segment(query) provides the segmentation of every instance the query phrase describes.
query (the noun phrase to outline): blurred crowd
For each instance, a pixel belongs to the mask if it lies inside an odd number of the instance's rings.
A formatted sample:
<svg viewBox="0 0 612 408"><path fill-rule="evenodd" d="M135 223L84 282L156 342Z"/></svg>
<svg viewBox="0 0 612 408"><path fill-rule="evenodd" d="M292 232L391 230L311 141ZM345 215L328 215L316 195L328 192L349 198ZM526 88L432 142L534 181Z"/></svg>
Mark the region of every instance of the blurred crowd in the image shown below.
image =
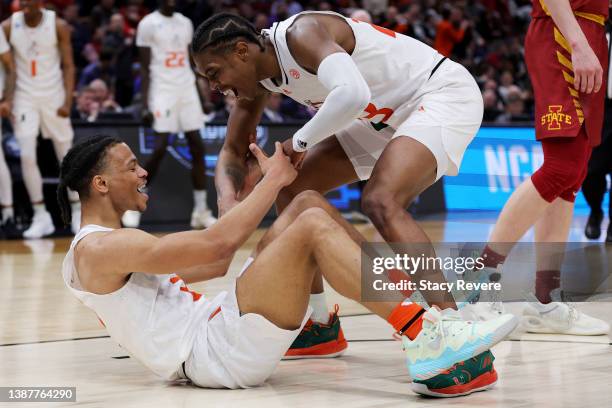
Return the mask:
<svg viewBox="0 0 612 408"><path fill-rule="evenodd" d="M502 123L532 120L533 98L522 54L524 37L529 20L531 0L299 0L177 0L177 10L192 20L195 27L212 14L222 11L235 12L249 19L260 30L303 10L331 10L385 27L417 38L464 65L473 73L481 88L485 105L484 121ZM104 115L122 115L138 117L140 110L140 70L135 42L135 35L139 21L147 14L157 9L157 0L48 0L45 7L54 9L67 21L72 30L72 42L77 75L77 88L71 117L93 122ZM307 119L314 113L283 96L275 96L269 100L262 120L275 123ZM233 98L212 92L203 87L203 104L208 120L221 121L225 120L234 102ZM3 0L2 19L8 18L19 2Z"/></svg>

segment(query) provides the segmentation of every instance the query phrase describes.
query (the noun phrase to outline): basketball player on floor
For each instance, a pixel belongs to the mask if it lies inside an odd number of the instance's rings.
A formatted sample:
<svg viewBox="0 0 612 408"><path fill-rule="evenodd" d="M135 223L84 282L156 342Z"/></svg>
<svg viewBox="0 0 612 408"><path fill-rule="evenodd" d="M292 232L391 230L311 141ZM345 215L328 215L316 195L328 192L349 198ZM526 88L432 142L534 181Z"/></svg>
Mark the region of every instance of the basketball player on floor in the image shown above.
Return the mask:
<svg viewBox="0 0 612 408"><path fill-rule="evenodd" d="M180 13L174 11L175 0L160 0L158 10L144 17L138 26L136 42L139 49L142 78L143 117L149 122L153 119L153 128L156 134L156 144L155 149L145 167L149 175L149 182L153 179L166 152L170 133L177 133L183 131L188 142L192 161L191 173L193 186L194 206L191 218L191 227L195 229L210 227L216 220L207 206L204 158L204 146L200 134L200 129L204 123L204 117L194 75L190 65L189 48L193 34L193 27L191 21ZM129 212L124 218L127 226L137 226L140 213Z"/></svg>
<svg viewBox="0 0 612 408"><path fill-rule="evenodd" d="M42 177L37 163L36 147L39 130L44 137L52 140L57 159L61 161L72 144L73 132L69 117L74 87L75 71L73 61L69 27L65 21L57 17L54 11L43 9L41 1L37 0L20 0L21 11L16 12L1 24L14 52L16 63L16 81L13 108L14 130L21 152L21 166L25 185L31 201L34 213L31 225L23 234L26 239L40 238L51 234L56 230L51 217L44 204ZM74 234L78 231L78 226L80 207L76 193L70 192L74 222L70 225Z"/></svg>
<svg viewBox="0 0 612 408"><path fill-rule="evenodd" d="M14 215L12 185L11 175L5 159L2 143L1 125L0 127L0 205L1 209L0 218L0 238L3 236L7 238L16 237L17 233L14 220ZM15 74L15 68L13 58L4 31L0 30L0 60L2 64L2 68L0 68L0 116L8 120L11 119L12 113L11 113L15 82L14 78Z"/></svg>
<svg viewBox="0 0 612 408"><path fill-rule="evenodd" d="M555 244L567 241L573 213L575 198L586 175L592 148L600 143L604 108L604 88L602 84L602 67L607 67L608 50L604 27L608 14L608 2L604 0L577 1L559 0L534 0L532 18L525 41L525 57L535 96L535 123L536 137L542 144L544 159L542 166L513 193L503 209L482 255L487 271L494 280L499 279L502 264L514 245L531 227L535 225L535 242L543 244L537 248L537 266L535 292L538 302L528 303L524 312L525 327L532 332L583 335L607 334L610 328L606 322L581 313L560 300L560 270L563 257L553 253ZM505 312L499 302L476 304L476 313L485 319Z"/></svg>
<svg viewBox="0 0 612 408"><path fill-rule="evenodd" d="M219 158L216 176L220 212L224 213L237 204L237 193L244 195L244 179L256 178L248 170L246 161L249 139L260 119L265 100L270 92L282 93L300 103L319 109L313 118L284 143L285 151L300 170L296 180L281 192L276 206L280 212L299 192L310 189L325 193L346 183L369 179L363 193L362 208L386 242L429 243L428 237L406 210L413 199L445 174L456 175L465 150L481 125L483 102L476 82L464 67L444 57L432 48L414 39L384 28L329 12L304 12L276 24L259 34L243 17L225 13L212 16L196 30L192 46L197 71L208 79L212 89L236 94L238 101L229 118L226 139ZM322 279L315 279L312 293L313 319L324 332L329 325ZM291 354L320 356L325 353L304 346L306 341L291 347ZM431 294L423 293L426 300L443 308L456 307L452 298L432 302ZM324 339L310 335L309 342L315 345Z"/></svg>
<svg viewBox="0 0 612 408"><path fill-rule="evenodd" d="M306 323L311 311L307 303L317 267L337 293L361 303L375 314L385 319L402 335L410 372L416 391L445 396L485 389L497 379L488 349L514 329L517 319L510 314L485 322L465 322L458 318L453 310L432 308L426 311L410 301L362 302L360 272L361 252L359 244L363 239L320 194L310 191L298 195L267 231L230 291L209 299L188 289L186 283L206 280L225 275L235 253L251 235L274 203L278 193L295 179L297 173L277 141L274 156L269 158L253 143L250 148L264 176L248 196L206 230L174 233L159 238L137 229L121 228L120 218L126 210L144 211L147 205L146 170L140 167L129 147L116 138L100 136L76 144L62 162L58 199L65 221L69 223L70 211L66 193L68 188L78 191L82 204L82 228L73 241L63 264L63 278L72 293L99 316L112 338L152 371L168 379L185 378L202 387L235 388L259 385L267 379ZM474 377L463 375L466 365L471 365ZM428 385L430 381L445 388L431 390Z"/></svg>

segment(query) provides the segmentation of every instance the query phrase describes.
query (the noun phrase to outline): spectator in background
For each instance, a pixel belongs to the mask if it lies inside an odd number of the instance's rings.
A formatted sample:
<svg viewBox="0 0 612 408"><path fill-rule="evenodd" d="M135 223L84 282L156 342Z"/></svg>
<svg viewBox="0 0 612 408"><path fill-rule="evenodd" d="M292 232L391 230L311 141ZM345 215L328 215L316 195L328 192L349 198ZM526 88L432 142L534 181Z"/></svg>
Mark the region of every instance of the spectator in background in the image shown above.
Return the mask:
<svg viewBox="0 0 612 408"><path fill-rule="evenodd" d="M115 6L115 0L101 0L100 3L93 7L91 13L91 17L92 23L94 27L100 27L109 23L112 15L114 15L118 11Z"/></svg>
<svg viewBox="0 0 612 408"><path fill-rule="evenodd" d="M368 23L372 23L372 18L369 12L363 9L356 9L351 13L350 17L356 20L357 20Z"/></svg>
<svg viewBox="0 0 612 408"><path fill-rule="evenodd" d="M405 18L400 14L395 6L389 6L386 11L384 20L380 24L380 26L387 28L399 33L403 34L407 34L408 27L405 22Z"/></svg>
<svg viewBox="0 0 612 408"><path fill-rule="evenodd" d="M126 44L125 25L125 19L123 15L119 13L116 13L111 16L110 22L103 36L102 41L102 48L105 48L117 50L121 48Z"/></svg>
<svg viewBox="0 0 612 408"><path fill-rule="evenodd" d="M75 66L80 67L86 66L88 61L83 56L83 50L86 44L90 41L92 34L92 28L85 18L79 18L79 6L76 4L71 4L64 9L63 15L65 20L68 24L71 32L71 40L74 54Z"/></svg>
<svg viewBox="0 0 612 408"><path fill-rule="evenodd" d="M286 119L281 112L282 95L278 93L271 93L265 106L264 109L261 120L261 123L283 123Z"/></svg>
<svg viewBox="0 0 612 408"><path fill-rule="evenodd" d="M516 88L510 91L507 96L504 113L500 114L495 121L498 123L525 122L530 120L529 115L526 114L525 110L525 106L524 101L520 89Z"/></svg>
<svg viewBox="0 0 612 408"><path fill-rule="evenodd" d="M511 91L517 85L514 85L514 78L512 74L508 69L502 72L500 79L500 84L498 88L498 92L504 102L508 100L508 96Z"/></svg>
<svg viewBox="0 0 612 408"><path fill-rule="evenodd" d="M299 2L291 0L277 0L272 3L270 10L270 15L273 21L281 21L304 10Z"/></svg>
<svg viewBox="0 0 612 408"><path fill-rule="evenodd" d="M229 94L224 96L224 106L222 110L217 111L214 115L212 119L213 122L227 122L230 113L236 103L236 98L233 94Z"/></svg>
<svg viewBox="0 0 612 408"><path fill-rule="evenodd" d="M487 89L483 91L484 110L483 117L483 122L495 122L502 112L500 108L500 104L495 90Z"/></svg>
<svg viewBox="0 0 612 408"><path fill-rule="evenodd" d="M115 74L113 63L114 54L112 49L106 48L101 51L100 56L98 61L89 64L81 73L78 83L77 90L89 84L96 79L101 79L108 84L112 84L114 82Z"/></svg>
<svg viewBox="0 0 612 408"><path fill-rule="evenodd" d="M90 86L85 86L77 93L76 103L71 112L71 118L85 120L89 122L94 122L97 118L101 106L96 101L96 93Z"/></svg>
<svg viewBox="0 0 612 408"><path fill-rule="evenodd" d="M121 112L122 110L118 103L114 101L112 94L111 94L107 85L102 79L96 79L89 84L89 88L94 92L94 98L95 102L99 105L99 112Z"/></svg>
<svg viewBox="0 0 612 408"><path fill-rule="evenodd" d="M382 15L388 7L388 0L363 0L362 3L363 8L368 11L371 15L376 16Z"/></svg>
<svg viewBox="0 0 612 408"><path fill-rule="evenodd" d="M466 30L470 24L467 20L464 20L461 10L456 7L447 7L442 12L442 20L437 24L434 46L436 50L446 57L450 57L456 44L462 41L466 32Z"/></svg>
<svg viewBox="0 0 612 408"><path fill-rule="evenodd" d="M260 32L261 30L269 28L270 25L268 17L265 13L258 13L255 18L254 25L257 31Z"/></svg>

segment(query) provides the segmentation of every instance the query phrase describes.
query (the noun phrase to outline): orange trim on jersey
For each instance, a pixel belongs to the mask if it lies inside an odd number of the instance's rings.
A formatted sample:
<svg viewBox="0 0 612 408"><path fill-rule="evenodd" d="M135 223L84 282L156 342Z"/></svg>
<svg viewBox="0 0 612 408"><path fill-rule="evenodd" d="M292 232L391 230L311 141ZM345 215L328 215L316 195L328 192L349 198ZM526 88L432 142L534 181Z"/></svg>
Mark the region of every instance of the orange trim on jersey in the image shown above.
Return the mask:
<svg viewBox="0 0 612 408"><path fill-rule="evenodd" d="M221 310L221 307L220 306L209 316L208 321L212 320Z"/></svg>
<svg viewBox="0 0 612 408"><path fill-rule="evenodd" d="M173 284L175 284L181 280L182 279L178 276L174 276L170 278L170 282Z"/></svg>

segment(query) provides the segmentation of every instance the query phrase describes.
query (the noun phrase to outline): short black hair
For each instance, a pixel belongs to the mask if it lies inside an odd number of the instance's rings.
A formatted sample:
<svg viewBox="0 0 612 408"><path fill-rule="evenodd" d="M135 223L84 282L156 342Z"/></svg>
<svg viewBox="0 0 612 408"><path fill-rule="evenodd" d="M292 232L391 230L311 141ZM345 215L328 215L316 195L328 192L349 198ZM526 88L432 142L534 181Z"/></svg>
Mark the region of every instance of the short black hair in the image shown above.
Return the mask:
<svg viewBox="0 0 612 408"><path fill-rule="evenodd" d="M67 194L68 188L74 191L78 192L80 199L87 198L89 194L89 185L93 177L102 170L105 163L106 154L110 148L117 144L123 143L123 141L117 137L105 135L97 135L83 140L74 145L67 153L62 162L60 168L60 180L57 192L57 196L58 202L61 212L62 219L67 226L71 221L71 209Z"/></svg>
<svg viewBox="0 0 612 408"><path fill-rule="evenodd" d="M263 50L263 46L260 40L260 35L252 24L245 17L230 13L220 13L212 16L199 25L195 31L191 46L192 52L194 54L203 52L205 49L226 48L234 44L236 40L243 39L249 42L257 44Z"/></svg>

